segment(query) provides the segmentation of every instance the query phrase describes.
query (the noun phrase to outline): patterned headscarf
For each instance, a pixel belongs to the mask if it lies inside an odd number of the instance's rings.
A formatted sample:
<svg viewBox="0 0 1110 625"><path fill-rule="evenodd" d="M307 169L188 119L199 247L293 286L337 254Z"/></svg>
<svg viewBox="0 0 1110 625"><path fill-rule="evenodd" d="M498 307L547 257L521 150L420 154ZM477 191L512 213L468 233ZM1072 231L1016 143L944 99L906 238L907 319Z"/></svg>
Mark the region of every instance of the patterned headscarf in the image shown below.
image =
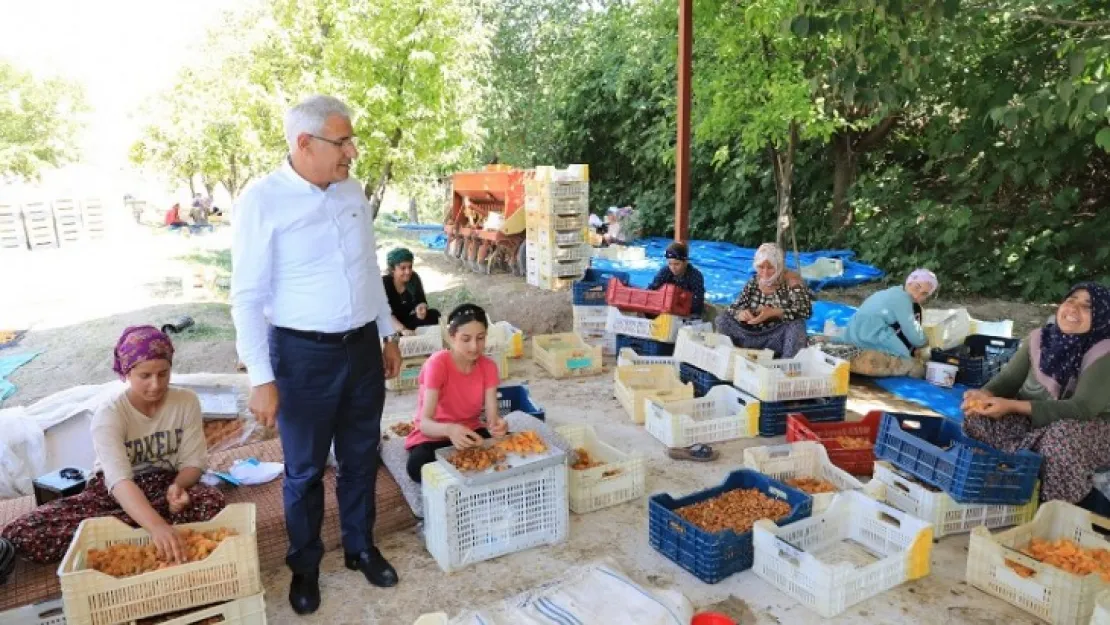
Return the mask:
<svg viewBox="0 0 1110 625"><path fill-rule="evenodd" d="M913 282L927 283L930 287L930 295L934 294L939 287L939 282L935 274L930 270L923 268L919 268L910 273L906 280L905 285L906 286Z"/></svg>
<svg viewBox="0 0 1110 625"><path fill-rule="evenodd" d="M414 255L409 249L400 247L399 248L395 248L388 253L386 259L388 269L391 271L398 265L404 262L412 263L414 260Z"/></svg>
<svg viewBox="0 0 1110 625"><path fill-rule="evenodd" d="M1110 339L1110 289L1098 283L1088 282L1075 285L1069 291L1067 297L1072 296L1077 290L1085 290L1089 293L1091 301L1091 329L1083 334L1067 334L1061 331L1055 319L1040 330L1040 356L1038 366L1039 371L1057 383L1062 393L1080 373L1083 359L1087 352L1099 342ZM1059 397L1061 393L1054 393Z"/></svg>
<svg viewBox="0 0 1110 625"><path fill-rule="evenodd" d="M134 367L143 362L154 360L167 360L172 364L174 349L169 337L158 329L152 326L133 326L125 329L118 341L114 351L113 369L123 380Z"/></svg>
<svg viewBox="0 0 1110 625"><path fill-rule="evenodd" d="M774 267L775 271L774 275L768 280L758 279L761 286L768 288L775 286L779 281L782 276L784 269L784 257L783 253L776 243L764 243L756 251L753 262L753 269L757 268L759 264L765 261L769 262Z"/></svg>

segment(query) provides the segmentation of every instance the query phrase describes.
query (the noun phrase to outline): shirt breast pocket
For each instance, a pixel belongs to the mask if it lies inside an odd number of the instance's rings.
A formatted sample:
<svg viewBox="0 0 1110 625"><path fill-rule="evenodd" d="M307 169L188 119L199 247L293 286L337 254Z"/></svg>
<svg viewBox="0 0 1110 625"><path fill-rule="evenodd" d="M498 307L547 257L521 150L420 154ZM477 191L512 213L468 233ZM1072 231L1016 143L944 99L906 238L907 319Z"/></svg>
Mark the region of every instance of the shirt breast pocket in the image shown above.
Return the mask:
<svg viewBox="0 0 1110 625"><path fill-rule="evenodd" d="M344 198L340 207L338 221L342 241L346 250L353 252L362 252L367 246L372 225L368 209L355 198Z"/></svg>

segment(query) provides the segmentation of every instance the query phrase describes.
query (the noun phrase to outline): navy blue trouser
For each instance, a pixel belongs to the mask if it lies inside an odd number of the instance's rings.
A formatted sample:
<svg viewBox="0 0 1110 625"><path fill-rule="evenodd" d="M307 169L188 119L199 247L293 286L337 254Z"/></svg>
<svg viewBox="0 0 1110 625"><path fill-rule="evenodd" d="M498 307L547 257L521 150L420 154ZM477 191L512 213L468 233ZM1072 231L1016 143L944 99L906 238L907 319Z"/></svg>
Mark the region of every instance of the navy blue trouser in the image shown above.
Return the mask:
<svg viewBox="0 0 1110 625"><path fill-rule="evenodd" d="M278 424L285 462L283 497L289 544L286 563L295 573L317 569L325 553L320 536L324 507L324 489L321 481L333 440L338 464L337 488L343 548L348 552L365 552L372 544L372 531L375 515L375 489L379 460L380 423L385 396L383 361L376 326L371 322L358 338L348 343L326 343L290 334L278 328L270 331L270 356L279 395Z"/></svg>

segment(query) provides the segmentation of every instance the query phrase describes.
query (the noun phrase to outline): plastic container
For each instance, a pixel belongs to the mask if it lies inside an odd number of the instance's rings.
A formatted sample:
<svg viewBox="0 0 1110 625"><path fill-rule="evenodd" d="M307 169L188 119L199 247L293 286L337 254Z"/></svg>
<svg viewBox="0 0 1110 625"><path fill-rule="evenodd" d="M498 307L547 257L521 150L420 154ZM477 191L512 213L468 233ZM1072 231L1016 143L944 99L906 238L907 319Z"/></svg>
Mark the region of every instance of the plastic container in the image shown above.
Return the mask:
<svg viewBox="0 0 1110 625"><path fill-rule="evenodd" d="M939 387L950 388L955 385L958 371L958 366L932 361L926 364L926 381Z"/></svg>
<svg viewBox="0 0 1110 625"><path fill-rule="evenodd" d="M621 348L617 355L617 366L644 365L666 365L672 367L677 375L679 362L672 356L650 356L637 354L632 348L628 347Z"/></svg>
<svg viewBox="0 0 1110 625"><path fill-rule="evenodd" d="M584 335L588 334L595 335L604 335L606 332L606 325L608 316L606 308L598 306L580 306L576 305L572 307L573 319L573 328L575 332Z"/></svg>
<svg viewBox="0 0 1110 625"><path fill-rule="evenodd" d="M906 582L927 576L930 571L930 559L933 543L932 528L927 522L873 500L857 490L839 494L825 512L781 527L767 521L758 521L753 529L755 555L753 573L824 618L832 618L861 602Z"/></svg>
<svg viewBox="0 0 1110 625"><path fill-rule="evenodd" d="M63 609L62 598L58 598L31 605L26 605L0 613L0 623L7 625L67 625Z"/></svg>
<svg viewBox="0 0 1110 625"><path fill-rule="evenodd" d="M786 433L788 416L799 414L803 416L811 423L843 422L846 416L847 396L832 397L779 402L761 402L760 429L760 435L765 437L780 436Z"/></svg>
<svg viewBox="0 0 1110 625"><path fill-rule="evenodd" d="M556 544L566 539L569 522L566 466L562 465L551 466L488 484L470 487L462 485L436 462L425 464L422 470L423 497L426 547L442 570L449 573L475 563L538 546Z"/></svg>
<svg viewBox="0 0 1110 625"><path fill-rule="evenodd" d="M573 289L573 305L578 306L606 306L606 293L610 279L614 277L626 285L630 279L629 273L616 271L608 271L591 268L586 271L584 277L575 283Z"/></svg>
<svg viewBox="0 0 1110 625"><path fill-rule="evenodd" d="M551 276L552 278L567 279L572 281L577 280L582 276L589 265L589 259L569 260L554 259L540 256L535 259L538 264L538 269L541 276ZM527 262L531 265L533 261L530 257Z"/></svg>
<svg viewBox="0 0 1110 625"><path fill-rule="evenodd" d="M549 247L545 245L538 245L527 250L529 257L534 253L536 259L541 259L545 262L557 262L561 263L572 262L587 263L591 256L592 247L582 244L577 244L568 246L555 246Z"/></svg>
<svg viewBox="0 0 1110 625"><path fill-rule="evenodd" d="M809 441L820 442L825 448L831 462L852 475L871 475L875 461L874 447L883 413L879 411L871 411L859 422L833 422L827 423L813 422L801 414L788 415L786 437L788 442ZM839 439L843 437L866 438L872 444L865 448L845 447Z"/></svg>
<svg viewBox="0 0 1110 625"><path fill-rule="evenodd" d="M686 326L702 328L712 328L711 324L704 322L697 318L686 318L667 314L663 314L651 319L625 314L616 308L609 306L606 331L629 336L643 338L670 343L674 343L680 328Z"/></svg>
<svg viewBox="0 0 1110 625"><path fill-rule="evenodd" d="M1023 505L1033 496L1042 459L1039 455L1024 449L1014 453L1002 452L963 434L957 422L941 417L888 412L884 414L875 446L876 458L890 462L893 466L945 491L960 503Z"/></svg>
<svg viewBox="0 0 1110 625"><path fill-rule="evenodd" d="M1110 591L1104 591L1097 596L1095 606L1090 623L1090 625L1110 625Z"/></svg>
<svg viewBox="0 0 1110 625"><path fill-rule="evenodd" d="M993 337L1012 338L1013 334L1013 320L1008 320L996 321L992 322L977 320L972 317L970 328L971 335L983 335Z"/></svg>
<svg viewBox="0 0 1110 625"><path fill-rule="evenodd" d="M645 404L645 429L668 448L682 448L698 443L712 443L758 436L760 402L730 386L717 386L710 390L704 397L677 401L662 401L650 398Z"/></svg>
<svg viewBox="0 0 1110 625"><path fill-rule="evenodd" d="M694 398L694 387L680 381L673 368L666 365L633 365L622 367L618 366L614 371L615 391L616 398L635 424L645 423L645 402L650 399L656 399L660 401L673 401Z"/></svg>
<svg viewBox="0 0 1110 625"><path fill-rule="evenodd" d="M675 346L673 343L669 343L625 335L616 333L616 348L618 353L627 348L631 349L637 354L641 356L673 356Z"/></svg>
<svg viewBox="0 0 1110 625"><path fill-rule="evenodd" d="M974 388L979 388L989 382L1016 353L1020 346L1020 339L1016 339L979 335L971 335L966 338L963 345L951 349L934 351L931 355L931 363L941 363L956 367L955 382Z"/></svg>
<svg viewBox="0 0 1110 625"><path fill-rule="evenodd" d="M1050 501L1042 505L1031 522L993 534L986 527L973 528L970 538L966 577L968 584L990 595L997 597L1053 625L1084 625L1090 622L1095 609L1096 598L1110 587L1097 573L1078 575L1038 561L1019 552L1035 537L1046 540L1069 539L1087 548L1110 549L1110 543L1094 527L1110 529L1110 521L1064 501ZM1021 577L1011 566L1026 567L1034 573L1028 577Z"/></svg>
<svg viewBox="0 0 1110 625"><path fill-rule="evenodd" d="M528 228L547 229L558 231L579 231L587 227L587 218L584 212L578 211L568 216L557 215L542 209L526 211L526 222Z"/></svg>
<svg viewBox="0 0 1110 625"><path fill-rule="evenodd" d="M653 548L706 583L715 584L734 574L752 568L754 554L751 531L741 534L728 530L716 533L707 532L683 519L674 510L713 498L731 490L756 488L767 496L787 502L791 509L790 513L776 523L786 525L810 516L812 497L778 481L748 469L739 469L730 473L721 485L697 492L677 499L666 493L653 495L649 501L649 541Z"/></svg>
<svg viewBox="0 0 1110 625"><path fill-rule="evenodd" d="M592 426L562 426L556 430L575 449L584 448L592 459L606 463L600 466L588 469L576 470L568 466L569 507L575 514L583 514L640 498L645 494L645 459L640 454L626 454L601 441Z"/></svg>
<svg viewBox="0 0 1110 625"><path fill-rule="evenodd" d="M571 333L534 336L532 340L532 357L534 362L545 370L554 378L576 377L594 375L600 373L603 367L602 351L600 347L587 345L577 334Z"/></svg>
<svg viewBox="0 0 1110 625"><path fill-rule="evenodd" d="M516 411L524 412L542 421L545 420L545 411L533 402L527 385L503 385L498 387L497 394L500 414L503 416Z"/></svg>
<svg viewBox="0 0 1110 625"><path fill-rule="evenodd" d="M402 336L399 341L399 347L403 358L410 358L428 356L443 348L443 333L438 325L419 327L412 336Z"/></svg>
<svg viewBox="0 0 1110 625"><path fill-rule="evenodd" d="M1031 521L1038 507L1037 489L1029 502L1023 505L961 504L942 491L932 488L897 470L887 462L877 461L874 465L873 481L868 485L871 494L889 505L933 524L935 539L954 534L966 533L981 525L993 529L1023 524ZM871 485L883 485L880 493Z"/></svg>
<svg viewBox="0 0 1110 625"><path fill-rule="evenodd" d="M428 356L422 356L418 357L403 359L400 370L397 376L391 379L387 379L385 382L386 389L395 392L401 392L418 389L419 385L418 380L420 371L424 363L428 360Z"/></svg>
<svg viewBox="0 0 1110 625"><path fill-rule="evenodd" d="M837 488L838 492L810 494L813 498L812 514L817 514L827 509L839 492L863 489L863 484L854 477L831 463L824 448L819 443L808 441L778 445L744 448L743 457L745 466L785 483L791 479L808 477L820 479L830 483Z"/></svg>
<svg viewBox="0 0 1110 625"><path fill-rule="evenodd" d="M713 375L692 365L680 361L679 366L679 372L680 378L683 383L692 383L694 387L696 397L703 397L713 388L717 386L726 385L731 386L728 381L720 379Z"/></svg>
<svg viewBox="0 0 1110 625"><path fill-rule="evenodd" d="M691 621L690 625L738 625L737 622L725 615L714 612L704 612L695 615Z"/></svg>
<svg viewBox="0 0 1110 625"><path fill-rule="evenodd" d="M739 356L734 359L735 372L733 379L734 386L764 401L783 401L847 395L850 375L848 362L825 353L815 347L807 347L798 352L794 358L768 361L756 361Z"/></svg>
<svg viewBox="0 0 1110 625"><path fill-rule="evenodd" d="M697 330L693 328L683 327L679 331L675 345L675 357L681 362L689 364L724 380L731 380L733 376L735 357L741 355L758 360L768 361L773 359L773 350L742 350L735 347L728 336L710 331Z"/></svg>
<svg viewBox="0 0 1110 625"><path fill-rule="evenodd" d="M657 315L668 314L679 316L687 316L691 314L692 302L693 297L691 293L672 284L667 284L656 290L640 289L623 284L618 280L611 278L607 290L606 301L609 306L615 307L624 312L636 312Z"/></svg>
<svg viewBox="0 0 1110 625"><path fill-rule="evenodd" d="M262 592L256 534L255 504L230 504L210 521L178 526L201 531L227 528L236 530L237 535L227 537L206 559L124 578L117 578L86 567L87 552L94 548L102 549L114 543L149 544L150 537L146 530L133 528L112 517L91 518L81 523L58 569L67 623L71 625L109 625L255 595Z"/></svg>
<svg viewBox="0 0 1110 625"><path fill-rule="evenodd" d="M960 345L971 332L971 317L965 309L950 309L946 310L924 310L922 316L922 329L928 340L928 346L937 349L949 349Z"/></svg>
<svg viewBox="0 0 1110 625"><path fill-rule="evenodd" d="M540 226L531 222L532 218L529 214L526 236L528 246L538 245L555 246L565 246L585 244L588 240L588 230L584 227L572 230L560 231L553 229L548 225Z"/></svg>

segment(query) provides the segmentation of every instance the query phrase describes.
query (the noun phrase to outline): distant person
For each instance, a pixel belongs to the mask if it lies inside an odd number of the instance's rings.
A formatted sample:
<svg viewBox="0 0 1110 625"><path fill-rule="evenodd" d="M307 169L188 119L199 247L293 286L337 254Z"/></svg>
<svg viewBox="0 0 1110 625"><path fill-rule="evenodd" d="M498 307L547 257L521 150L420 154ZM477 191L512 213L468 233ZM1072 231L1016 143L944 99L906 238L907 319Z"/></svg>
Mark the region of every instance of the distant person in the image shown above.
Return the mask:
<svg viewBox="0 0 1110 625"><path fill-rule="evenodd" d="M840 340L863 351L851 357L851 368L854 373L878 377L905 375L922 379L925 374L924 354L921 350L927 347L928 341L921 324L923 312L922 305L939 289L939 282L935 274L927 269L921 268L912 272L906 279L905 284L874 293L863 302L850 320Z"/></svg>
<svg viewBox="0 0 1110 625"><path fill-rule="evenodd" d="M812 303L808 288L797 273L786 270L784 254L775 243L765 243L757 249L753 262L754 274L729 309L719 314L716 320L717 331L730 337L736 347L750 349L771 349L777 358L792 358L809 344L805 325L812 312Z"/></svg>
<svg viewBox="0 0 1110 625"><path fill-rule="evenodd" d="M188 225L181 217L181 208L179 203L175 203L166 214L164 220L164 225L171 230L175 230Z"/></svg>
<svg viewBox="0 0 1110 625"><path fill-rule="evenodd" d="M689 261L689 248L685 243L673 242L667 246L665 253L666 263L657 273L649 285L647 290L657 290L668 284L672 284L692 294L691 316L699 316L703 313L705 290L703 274Z"/></svg>
<svg viewBox="0 0 1110 625"><path fill-rule="evenodd" d="M387 254L387 274L383 276L383 283L390 305L394 329L404 335L412 335L418 327L437 326L440 318L439 311L428 307L427 299L419 276L413 269L414 255L406 248L395 248Z"/></svg>
<svg viewBox="0 0 1110 625"><path fill-rule="evenodd" d="M602 241L604 245L621 245L625 243L625 239L622 235L620 220L620 209L617 207L610 207L607 212Z"/></svg>

